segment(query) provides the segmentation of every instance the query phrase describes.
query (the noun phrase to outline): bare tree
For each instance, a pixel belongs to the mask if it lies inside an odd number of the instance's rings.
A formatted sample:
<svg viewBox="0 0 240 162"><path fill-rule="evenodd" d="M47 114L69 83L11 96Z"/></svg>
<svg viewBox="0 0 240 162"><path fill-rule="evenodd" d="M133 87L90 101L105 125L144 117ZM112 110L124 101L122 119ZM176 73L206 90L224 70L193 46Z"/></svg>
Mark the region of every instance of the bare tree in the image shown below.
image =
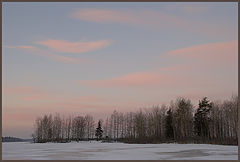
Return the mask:
<svg viewBox="0 0 240 162"><path fill-rule="evenodd" d="M94 128L94 120L92 116L90 115L86 115L85 118L86 125L86 129L87 139L89 140L92 136L92 132Z"/></svg>
<svg viewBox="0 0 240 162"><path fill-rule="evenodd" d="M78 116L74 118L72 123L73 131L73 138L77 141L79 141L83 139L85 134L86 122L85 118L81 116Z"/></svg>

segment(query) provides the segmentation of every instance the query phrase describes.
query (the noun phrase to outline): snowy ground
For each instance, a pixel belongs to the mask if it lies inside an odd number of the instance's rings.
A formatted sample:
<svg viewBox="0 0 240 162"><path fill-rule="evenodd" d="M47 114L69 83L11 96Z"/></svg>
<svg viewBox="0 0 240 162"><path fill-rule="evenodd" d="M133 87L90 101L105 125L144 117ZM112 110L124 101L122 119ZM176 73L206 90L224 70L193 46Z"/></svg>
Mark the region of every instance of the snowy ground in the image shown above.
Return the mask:
<svg viewBox="0 0 240 162"><path fill-rule="evenodd" d="M3 151L3 155L2 153L3 160L70 160L179 160L234 160L238 160L238 146L209 145L207 144L134 144L112 143L102 143L95 141L90 142L83 142L75 143L77 142L65 143L46 143L40 144L25 142L18 142L2 143Z"/></svg>

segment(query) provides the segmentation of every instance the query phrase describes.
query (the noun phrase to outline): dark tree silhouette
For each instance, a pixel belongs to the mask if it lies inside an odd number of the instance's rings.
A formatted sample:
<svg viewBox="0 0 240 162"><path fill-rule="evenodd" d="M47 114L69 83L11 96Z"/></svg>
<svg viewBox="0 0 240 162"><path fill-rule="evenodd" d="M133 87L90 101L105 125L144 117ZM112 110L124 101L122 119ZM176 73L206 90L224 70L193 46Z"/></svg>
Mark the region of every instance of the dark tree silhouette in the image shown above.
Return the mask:
<svg viewBox="0 0 240 162"><path fill-rule="evenodd" d="M95 135L97 138L97 140L101 140L103 133L103 131L101 126L101 122L99 119L98 124L98 128L97 126Z"/></svg>
<svg viewBox="0 0 240 162"><path fill-rule="evenodd" d="M172 111L170 108L167 112L166 121L166 138L171 139L173 139L174 136L173 131L173 126L172 123L173 125L172 119L173 121L173 116Z"/></svg>
<svg viewBox="0 0 240 162"><path fill-rule="evenodd" d="M212 103L206 98L208 97L204 97L200 102L199 100L199 106L194 116L194 131L196 135L201 137L202 138L207 138L209 135L209 129L210 113L212 107Z"/></svg>

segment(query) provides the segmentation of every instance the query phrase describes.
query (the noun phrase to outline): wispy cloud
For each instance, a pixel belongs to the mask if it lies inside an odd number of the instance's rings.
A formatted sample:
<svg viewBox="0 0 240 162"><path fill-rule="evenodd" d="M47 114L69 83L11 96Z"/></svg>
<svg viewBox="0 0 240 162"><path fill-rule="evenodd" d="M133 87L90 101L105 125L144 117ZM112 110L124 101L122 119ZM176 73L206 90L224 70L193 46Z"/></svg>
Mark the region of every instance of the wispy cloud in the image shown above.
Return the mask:
<svg viewBox="0 0 240 162"><path fill-rule="evenodd" d="M171 25L169 24L175 25L173 24L183 25L185 22L172 15L168 15L164 13L158 11L150 10L121 10L101 9L95 9L90 8L86 9L83 9L75 11L72 15L74 18L91 22L104 23L124 23L128 24L149 26L156 25L159 27L160 24L160 26Z"/></svg>
<svg viewBox="0 0 240 162"><path fill-rule="evenodd" d="M66 63L79 64L87 64L91 63L90 64L95 62L96 61L85 59L78 59L65 56L51 52L47 51L49 50L44 50L34 46L30 46L21 45L17 46L3 46L6 48L13 48L26 50L31 52L31 54L36 55L49 59L57 61Z"/></svg>
<svg viewBox="0 0 240 162"><path fill-rule="evenodd" d="M108 46L114 41L107 40L103 40L87 42L81 41L75 42L71 42L63 40L54 40L48 39L50 40L34 42L39 45L43 45L49 48L50 49L43 49L35 46L23 45L12 46L6 45L3 47L8 48L13 48L27 50L31 52L33 54L41 56L50 59L62 62L68 63L85 64L93 63L96 61L92 60L84 59L79 59L66 56L64 56L59 53L83 53L91 51L94 51ZM55 51L55 53L48 50L51 49Z"/></svg>
<svg viewBox="0 0 240 162"><path fill-rule="evenodd" d="M109 46L112 42L113 41L105 40L96 41L88 42L81 41L75 42L71 42L63 40L48 40L44 41L36 42L38 44L46 46L49 48L54 50L58 52L75 53L82 53L96 50Z"/></svg>
<svg viewBox="0 0 240 162"><path fill-rule="evenodd" d="M190 20L178 15L163 12L154 10L126 10L128 9L122 10L105 9L89 8L81 9L77 10L71 14L73 18L90 22L101 23L120 23L137 26L138 27L148 27L158 29L175 29L187 31L196 32L212 36L216 36L218 34L222 34L228 30L230 30L213 24L203 24L198 21ZM181 9L185 12L193 12L193 7L186 7L186 6ZM196 8L201 12L206 8L203 7Z"/></svg>
<svg viewBox="0 0 240 162"><path fill-rule="evenodd" d="M14 48L27 49L35 49L35 47L33 46L22 45L16 46L5 45L2 47L9 48Z"/></svg>
<svg viewBox="0 0 240 162"><path fill-rule="evenodd" d="M86 59L78 59L70 57L60 55L60 54L53 53L46 50L43 50L39 48L35 48L37 49L32 52L36 52L34 54L50 59L55 60L60 62L69 63L82 64L86 63L90 63L92 62Z"/></svg>
<svg viewBox="0 0 240 162"><path fill-rule="evenodd" d="M103 80L84 80L78 81L82 84L87 86L106 87L140 87L162 85L167 84L171 82L171 79L168 77L162 74L151 72L138 72L136 73L128 74L123 76L112 78L107 79Z"/></svg>
<svg viewBox="0 0 240 162"><path fill-rule="evenodd" d="M50 94L45 91L42 90L38 88L31 86L10 86L6 87L3 87L3 94L8 96L12 95L16 95L20 96L23 100L28 101L45 100L51 99Z"/></svg>
<svg viewBox="0 0 240 162"><path fill-rule="evenodd" d="M68 95L67 97L63 95L60 92L60 94L55 91L44 89L36 86L16 85L8 84L4 86L2 91L4 95L9 97L15 95L16 95L25 101L47 101L58 102L60 101L72 103L96 103L105 101L105 99L103 96L91 95L84 95L74 96Z"/></svg>
<svg viewBox="0 0 240 162"><path fill-rule="evenodd" d="M170 51L167 53L169 56L173 56L181 58L189 59L199 61L210 62L214 64L230 63L235 63L236 59L237 61L238 50L237 52L238 46L238 42L236 41L227 41L229 42L224 42L210 43L201 45L197 45Z"/></svg>
<svg viewBox="0 0 240 162"><path fill-rule="evenodd" d="M124 12L108 9L98 9L91 8L87 9L83 9L76 11L71 16L77 19L93 22L104 23L114 22L121 23L139 23L140 21L136 14L133 12L128 12L130 11Z"/></svg>

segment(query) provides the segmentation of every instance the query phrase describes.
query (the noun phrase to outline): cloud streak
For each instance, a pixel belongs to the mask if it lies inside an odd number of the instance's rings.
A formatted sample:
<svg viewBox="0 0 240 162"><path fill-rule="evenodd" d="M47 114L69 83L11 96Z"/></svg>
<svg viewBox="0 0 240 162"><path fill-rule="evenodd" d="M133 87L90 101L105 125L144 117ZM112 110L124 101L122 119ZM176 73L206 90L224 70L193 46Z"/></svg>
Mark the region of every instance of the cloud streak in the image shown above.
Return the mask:
<svg viewBox="0 0 240 162"><path fill-rule="evenodd" d="M85 59L78 59L66 56L64 56L60 54L59 53L83 53L91 51L94 51L108 46L114 41L107 40L103 40L87 42L81 41L75 42L71 42L63 40L56 40L48 39L50 40L35 42L36 44L45 46L54 51L57 52L57 53L50 52L49 50L39 48L35 46L24 45L12 46L6 45L3 47L8 48L13 48L27 50L31 52L36 55L37 55L53 60L66 63L83 64L88 63L86 64L93 63L96 61Z"/></svg>
<svg viewBox="0 0 240 162"><path fill-rule="evenodd" d="M30 46L21 45L17 46L3 46L7 48L12 48L21 49L29 51L33 54L36 55L49 59L60 62L68 63L73 64L88 64L95 63L95 61L86 59L78 59L65 56L60 55L55 53L50 52L46 50L43 50L37 47L33 46Z"/></svg>
<svg viewBox="0 0 240 162"><path fill-rule="evenodd" d="M78 19L92 22L103 23L115 22L118 23L139 23L139 20L137 16L132 12L128 12L130 11L124 12L107 9L96 9L90 8L88 9L84 9L76 11L72 14L72 17Z"/></svg>
<svg viewBox="0 0 240 162"><path fill-rule="evenodd" d="M36 48L33 46L22 45L14 46L5 45L2 47L9 48L13 48L26 49L32 50Z"/></svg>
<svg viewBox="0 0 240 162"><path fill-rule="evenodd" d="M101 9L96 9L90 8L88 9L83 9L76 11L72 14L72 17L78 19L87 21L91 22L102 23L124 23L129 24L136 25L153 26L151 25L163 26L166 24L178 25L182 25L187 23L183 21L172 15L168 15L157 11L151 10L122 10Z"/></svg>
<svg viewBox="0 0 240 162"><path fill-rule="evenodd" d="M44 41L36 42L38 44L46 46L49 48L54 50L54 51L66 53L83 53L91 51L93 51L109 46L112 42L113 41L105 40L96 41L88 42L81 41L75 42L71 42L63 40L48 40Z"/></svg>
<svg viewBox="0 0 240 162"><path fill-rule="evenodd" d="M179 49L170 51L167 53L169 56L180 57L197 61L201 61L208 62L216 64L229 63L229 64L234 63L237 59L238 54L237 52L238 46L238 42L236 41L227 41L229 42L224 42L210 43L201 45L197 45Z"/></svg>
<svg viewBox="0 0 240 162"><path fill-rule="evenodd" d="M152 86L168 84L172 81L170 77L168 75L168 77L162 74L150 72L138 72L136 73L128 74L123 76L112 78L107 79L103 80L83 80L79 81L82 85L98 87L139 87Z"/></svg>
<svg viewBox="0 0 240 162"><path fill-rule="evenodd" d="M229 30L219 26L210 24L203 24L198 21L190 20L180 16L172 14L162 12L154 10L126 10L128 9L122 10L103 9L91 8L81 9L77 10L71 14L71 17L76 19L90 22L101 23L118 23L132 25L136 27L149 27L152 29L175 29L187 31L196 32L207 35L216 36L225 32ZM193 7L185 7L181 8L186 12L193 12ZM198 7L200 11L199 12L204 10L204 7Z"/></svg>
<svg viewBox="0 0 240 162"><path fill-rule="evenodd" d="M6 87L3 87L3 94L8 96L9 95L16 95L21 96L21 98L25 101L29 101L44 100L48 100L52 98L47 92L35 87L29 86L10 86Z"/></svg>

